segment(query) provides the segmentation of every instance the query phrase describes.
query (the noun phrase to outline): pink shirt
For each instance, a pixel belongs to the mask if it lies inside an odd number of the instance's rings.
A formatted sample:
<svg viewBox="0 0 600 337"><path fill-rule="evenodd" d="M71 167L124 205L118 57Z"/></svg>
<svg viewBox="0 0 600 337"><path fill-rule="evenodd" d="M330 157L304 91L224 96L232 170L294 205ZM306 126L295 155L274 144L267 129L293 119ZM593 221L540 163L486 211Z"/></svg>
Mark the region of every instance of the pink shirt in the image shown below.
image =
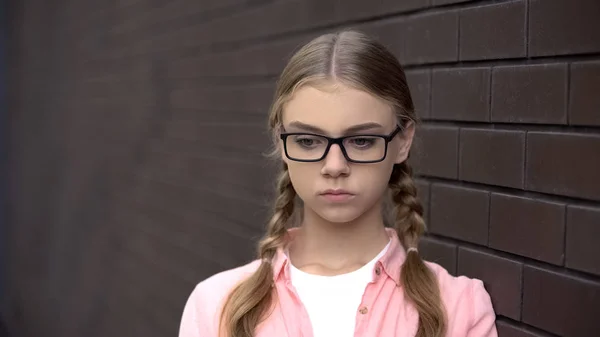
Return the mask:
<svg viewBox="0 0 600 337"><path fill-rule="evenodd" d="M400 270L406 255L394 229L386 229L392 241L389 250L375 263L372 282L367 285L362 302L357 311L354 337L404 337L415 336L418 324L418 314L412 305L405 296L400 283ZM490 297L480 280L452 276L442 267L434 263L426 263L436 275L447 314L447 337L496 337L495 316ZM185 306L180 327L179 337L218 337L219 316L222 304L231 289L239 282L254 272L260 264L258 260L241 267L219 273L199 283L192 292ZM280 248L273 263L275 287L278 293L275 309L269 317L257 327L256 337L312 337L312 330L309 318L291 283L289 270L290 262L284 250Z"/></svg>

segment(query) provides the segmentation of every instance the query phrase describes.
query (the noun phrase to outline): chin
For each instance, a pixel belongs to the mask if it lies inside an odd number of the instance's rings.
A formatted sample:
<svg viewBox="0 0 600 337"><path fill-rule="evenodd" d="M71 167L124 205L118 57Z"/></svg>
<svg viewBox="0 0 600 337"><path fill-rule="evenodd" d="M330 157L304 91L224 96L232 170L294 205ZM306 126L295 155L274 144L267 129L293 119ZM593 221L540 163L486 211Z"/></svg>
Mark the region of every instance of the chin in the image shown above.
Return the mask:
<svg viewBox="0 0 600 337"><path fill-rule="evenodd" d="M365 213L359 210L354 207L332 207L332 208L313 210L318 216L327 221L333 223L340 224L352 222Z"/></svg>

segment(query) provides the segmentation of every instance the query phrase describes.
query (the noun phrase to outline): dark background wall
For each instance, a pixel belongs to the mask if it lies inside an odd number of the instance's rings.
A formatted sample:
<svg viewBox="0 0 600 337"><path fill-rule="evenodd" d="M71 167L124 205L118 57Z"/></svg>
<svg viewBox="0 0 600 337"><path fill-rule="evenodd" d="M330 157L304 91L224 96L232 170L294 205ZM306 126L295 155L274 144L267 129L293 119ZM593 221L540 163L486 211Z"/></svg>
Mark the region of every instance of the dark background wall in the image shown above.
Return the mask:
<svg viewBox="0 0 600 337"><path fill-rule="evenodd" d="M600 3L594 0L464 1L440 0L371 1L275 0L212 0L10 1L8 45L10 219L6 295L2 312L13 336L175 336L183 305L194 285L210 275L253 259L253 242L261 234L267 209L273 171L262 155L269 145L265 119L276 76L296 47L321 33L344 27L359 28L378 37L403 61L423 124L414 154L421 196L425 204L431 235L423 242L422 253L455 273L483 279L496 307L500 336L597 336L600 331L600 98Z"/></svg>
<svg viewBox="0 0 600 337"><path fill-rule="evenodd" d="M6 90L6 29L5 2L0 0L0 308L3 307L5 297L4 284L6 279L5 270L7 248L6 244L7 240L7 201L8 197L7 184L8 180L7 173L7 157L6 155L8 147L7 142L7 132L8 128L7 123ZM2 318L0 315L0 337L4 332L5 326Z"/></svg>

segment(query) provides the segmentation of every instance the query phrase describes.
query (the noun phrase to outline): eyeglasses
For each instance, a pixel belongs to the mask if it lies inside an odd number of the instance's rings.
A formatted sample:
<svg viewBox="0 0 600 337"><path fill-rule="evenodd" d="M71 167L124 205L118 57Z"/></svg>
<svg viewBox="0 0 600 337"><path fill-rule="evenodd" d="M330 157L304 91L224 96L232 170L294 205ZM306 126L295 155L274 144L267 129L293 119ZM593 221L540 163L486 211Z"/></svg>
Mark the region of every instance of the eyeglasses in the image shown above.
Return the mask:
<svg viewBox="0 0 600 337"><path fill-rule="evenodd" d="M348 162L359 163L374 163L383 161L386 157L388 144L402 129L399 125L390 135L373 135L369 134L348 136L336 138L327 137L322 135L307 133L282 133L279 137L283 140L285 153L290 160L302 162L316 162L320 161L326 157L332 145L337 144L340 148L345 158Z"/></svg>

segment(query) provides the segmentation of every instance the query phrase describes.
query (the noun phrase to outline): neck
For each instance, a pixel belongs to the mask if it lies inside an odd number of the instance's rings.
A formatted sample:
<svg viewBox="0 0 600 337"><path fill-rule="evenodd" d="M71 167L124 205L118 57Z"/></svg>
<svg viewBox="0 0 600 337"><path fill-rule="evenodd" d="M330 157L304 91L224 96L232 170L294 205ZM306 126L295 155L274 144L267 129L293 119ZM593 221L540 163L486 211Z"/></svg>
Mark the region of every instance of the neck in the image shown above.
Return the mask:
<svg viewBox="0 0 600 337"><path fill-rule="evenodd" d="M357 269L369 262L388 244L389 238L386 232L381 214L381 205L378 204L360 217L348 223L332 223L322 218L312 211L305 209L303 223L297 231L290 249L290 257L295 267L307 272L324 275L334 275L349 272Z"/></svg>

